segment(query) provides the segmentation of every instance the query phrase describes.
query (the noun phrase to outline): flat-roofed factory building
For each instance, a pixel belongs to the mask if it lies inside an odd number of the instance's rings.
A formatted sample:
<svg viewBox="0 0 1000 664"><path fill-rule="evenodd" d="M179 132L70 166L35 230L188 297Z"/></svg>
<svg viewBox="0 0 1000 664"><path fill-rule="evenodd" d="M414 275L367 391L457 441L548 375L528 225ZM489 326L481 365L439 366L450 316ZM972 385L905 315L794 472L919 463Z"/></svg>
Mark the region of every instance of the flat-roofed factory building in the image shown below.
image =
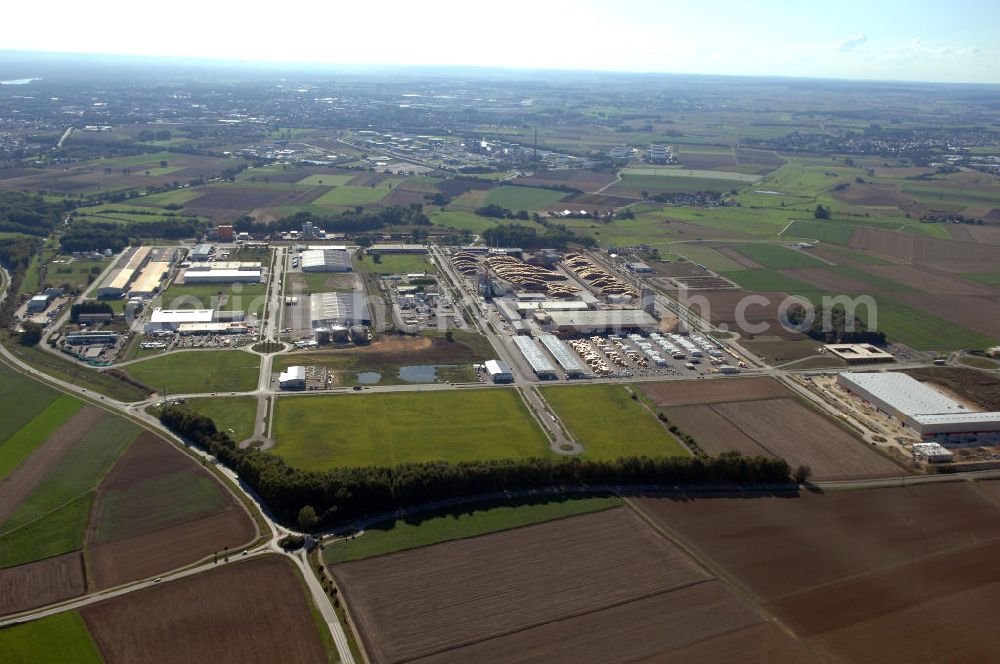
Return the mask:
<svg viewBox="0 0 1000 664"><path fill-rule="evenodd" d="M897 372L882 372L868 373L844 372L838 375L837 384L844 389L869 403L886 415L897 419L922 437L941 439L945 442L964 442L973 437L985 437L994 438L1000 435L1000 412L985 412L975 411L945 394L903 373Z"/></svg>

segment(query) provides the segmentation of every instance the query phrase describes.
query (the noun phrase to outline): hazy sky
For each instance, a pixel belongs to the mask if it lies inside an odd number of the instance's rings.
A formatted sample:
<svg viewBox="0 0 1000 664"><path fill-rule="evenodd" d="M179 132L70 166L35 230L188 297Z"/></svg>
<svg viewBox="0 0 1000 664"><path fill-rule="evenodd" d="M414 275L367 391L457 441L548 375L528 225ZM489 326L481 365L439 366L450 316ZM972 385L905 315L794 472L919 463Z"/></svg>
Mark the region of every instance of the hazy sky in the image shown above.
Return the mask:
<svg viewBox="0 0 1000 664"><path fill-rule="evenodd" d="M416 0L262 2L257 0L173 0L159 3L113 0L98 2L13 0L4 5L0 50L34 50L364 64L421 64L804 76L881 79L1000 83L999 2L995 0L844 0L835 3L810 0L713 1L629 0L491 0Z"/></svg>

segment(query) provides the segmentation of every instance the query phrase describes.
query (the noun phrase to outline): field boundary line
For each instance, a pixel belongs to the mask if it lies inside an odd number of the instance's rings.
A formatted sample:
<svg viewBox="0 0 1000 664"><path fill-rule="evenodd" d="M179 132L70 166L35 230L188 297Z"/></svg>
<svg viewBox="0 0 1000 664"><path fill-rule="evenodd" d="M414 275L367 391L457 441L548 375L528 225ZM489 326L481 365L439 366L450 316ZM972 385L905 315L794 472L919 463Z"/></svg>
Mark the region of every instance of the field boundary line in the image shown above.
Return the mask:
<svg viewBox="0 0 1000 664"><path fill-rule="evenodd" d="M552 625L590 615L598 614L604 611L625 606L640 601L683 590L704 584L720 581L710 575L708 578L699 579L673 587L643 594L630 598L617 601L595 608L582 610L548 620L544 620L522 627L505 630L479 638L469 639L461 643L449 646L430 652L397 660L394 664L405 664L444 653L491 641L548 625Z"/></svg>
<svg viewBox="0 0 1000 664"><path fill-rule="evenodd" d="M776 616L771 613L755 595L722 569L710 562L709 558L692 545L691 546L658 519L649 513L635 501L634 497L623 495L622 500L655 532L659 534L685 554L695 563L745 601L750 607L754 608L765 621L770 621L791 637L813 651L813 648L804 640L800 639L795 632Z"/></svg>

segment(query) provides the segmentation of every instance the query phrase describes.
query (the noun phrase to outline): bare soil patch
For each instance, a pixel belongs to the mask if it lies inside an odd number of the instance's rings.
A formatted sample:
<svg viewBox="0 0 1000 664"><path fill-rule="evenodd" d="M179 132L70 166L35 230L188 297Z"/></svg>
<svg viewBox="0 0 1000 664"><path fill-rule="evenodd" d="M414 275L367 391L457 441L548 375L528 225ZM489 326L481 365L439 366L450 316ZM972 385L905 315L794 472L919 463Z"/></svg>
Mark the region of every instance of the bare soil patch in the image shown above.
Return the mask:
<svg viewBox="0 0 1000 664"><path fill-rule="evenodd" d="M905 370L909 375L918 380L940 386L981 408L986 411L1000 410L1000 380L994 375L975 370L955 367L928 367L928 368ZM988 486L989 482L982 485Z"/></svg>
<svg viewBox="0 0 1000 664"><path fill-rule="evenodd" d="M793 467L803 464L811 467L815 479L882 477L902 474L902 468L872 450L864 443L817 413L792 398L721 403L711 406L714 410L773 456L783 458ZM688 432L698 438L698 431Z"/></svg>
<svg viewBox="0 0 1000 664"><path fill-rule="evenodd" d="M788 162L774 151L739 148L734 150L739 163L746 163L759 164L770 167L772 170Z"/></svg>
<svg viewBox="0 0 1000 664"><path fill-rule="evenodd" d="M872 273L889 278L910 287L929 293L952 295L989 295L996 292L985 284L981 284L949 274L936 271L926 265L874 265L867 268Z"/></svg>
<svg viewBox="0 0 1000 664"><path fill-rule="evenodd" d="M392 174L380 172L366 172L355 176L348 184L351 186L377 186L394 177Z"/></svg>
<svg viewBox="0 0 1000 664"><path fill-rule="evenodd" d="M82 555L79 551L70 553L10 568L0 569L0 616L39 607L83 594L87 588Z"/></svg>
<svg viewBox="0 0 1000 664"><path fill-rule="evenodd" d="M517 178L515 182L529 186L550 187L566 186L586 192L593 192L615 181L615 174L610 172L573 169L565 170L539 171L528 177Z"/></svg>
<svg viewBox="0 0 1000 664"><path fill-rule="evenodd" d="M937 261L962 261L976 263L980 262L994 266L1000 265L1000 254L993 245L955 241L867 227L857 227L851 239L851 247L868 250L909 261L932 264Z"/></svg>
<svg viewBox="0 0 1000 664"><path fill-rule="evenodd" d="M831 492L820 494L761 495L755 498L731 499L688 497L643 498L640 504L705 557L721 567L761 599L770 603L808 591L832 588L835 584L872 573L891 572L897 567L950 552L963 551L1000 537L1000 508L968 483L942 483L917 487ZM887 587L871 578L872 583L856 585L855 603L862 605L877 602ZM943 568L927 575L945 574ZM778 618L796 619L778 612Z"/></svg>
<svg viewBox="0 0 1000 664"><path fill-rule="evenodd" d="M732 631L740 631L760 625L760 618L718 581L710 581L535 627L416 660L420 664L456 664L470 662L481 664L503 664L510 662L533 664L594 662L623 664L638 660L690 662L673 651L694 645L712 652L714 642Z"/></svg>
<svg viewBox="0 0 1000 664"><path fill-rule="evenodd" d="M905 206L914 202L914 198L901 192L898 186L886 184L863 184L851 183L847 188L839 190L831 190L830 194L839 201L852 205L875 206Z"/></svg>
<svg viewBox="0 0 1000 664"><path fill-rule="evenodd" d="M760 444L745 434L731 422L714 410L712 405L701 404L666 408L665 413L672 424L676 424L680 430L693 436L701 448L711 455L716 455L730 451L737 451L745 456L770 455Z"/></svg>
<svg viewBox="0 0 1000 664"><path fill-rule="evenodd" d="M630 510L621 508L423 548L336 566L333 571L374 662L398 662L441 653L635 601L706 581L710 578L665 539L652 531ZM576 629L571 635L561 631L563 644L575 641Z"/></svg>
<svg viewBox="0 0 1000 664"><path fill-rule="evenodd" d="M675 406L693 404L705 404L722 402L789 397L791 393L782 385L771 378L755 377L753 378L733 378L696 381L677 381L658 383L650 382L638 384L639 389L657 406Z"/></svg>
<svg viewBox="0 0 1000 664"><path fill-rule="evenodd" d="M131 581L146 578L193 563L227 547L232 552L253 539L256 533L254 523L241 507L234 506L218 514L138 536L109 543L90 546L87 552L88 566L94 586L99 589L112 587Z"/></svg>
<svg viewBox="0 0 1000 664"><path fill-rule="evenodd" d="M789 296L785 293L757 293L736 289L724 290L700 290L694 293L687 293L686 300L693 309L704 317L710 317L713 323L724 323L736 330L740 329L736 314L738 305L751 295L761 295L767 299L766 303L759 305L754 301L744 308L743 315L746 322L751 324L764 323L769 327L759 334L797 339L802 338L801 334L784 328L780 323L778 314L781 303Z"/></svg>
<svg viewBox="0 0 1000 664"><path fill-rule="evenodd" d="M443 193L451 197L457 197L469 191L483 191L492 189L496 186L495 182L473 178L467 179L456 178L444 180L436 184L437 189Z"/></svg>
<svg viewBox="0 0 1000 664"><path fill-rule="evenodd" d="M84 406L37 448L0 483L0 523L6 520L43 479L47 473L59 463L73 447L106 413L93 406Z"/></svg>
<svg viewBox="0 0 1000 664"><path fill-rule="evenodd" d="M585 210L589 212L605 212L615 210L636 202L635 199L624 197L599 194L586 193L571 195L551 205L550 209L557 210L568 209L572 211Z"/></svg>
<svg viewBox="0 0 1000 664"><path fill-rule="evenodd" d="M403 206L407 206L413 203L417 203L427 205L428 203L425 197L428 195L426 191L410 190L400 186L393 189L379 204L385 206L391 206L396 205Z"/></svg>
<svg viewBox="0 0 1000 664"><path fill-rule="evenodd" d="M298 578L291 563L275 555L234 564L85 607L80 612L107 663L148 662L186 664L192 662L327 662L326 655Z"/></svg>

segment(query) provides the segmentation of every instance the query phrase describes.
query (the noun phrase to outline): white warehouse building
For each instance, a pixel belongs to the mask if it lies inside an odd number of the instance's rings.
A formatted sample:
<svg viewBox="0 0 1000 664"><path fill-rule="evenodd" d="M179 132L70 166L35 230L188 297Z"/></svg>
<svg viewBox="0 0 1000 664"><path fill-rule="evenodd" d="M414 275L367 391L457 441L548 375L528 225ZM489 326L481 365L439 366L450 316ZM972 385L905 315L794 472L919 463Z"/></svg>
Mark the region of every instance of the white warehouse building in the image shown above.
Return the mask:
<svg viewBox="0 0 1000 664"><path fill-rule="evenodd" d="M894 372L862 373L845 372L838 375L837 384L849 392L870 403L883 413L900 421L924 438L938 438L947 440L951 437L963 439L975 436L1000 436L1000 412L982 412L972 410L961 403L904 373Z"/></svg>
<svg viewBox="0 0 1000 664"><path fill-rule="evenodd" d="M260 283L262 278L262 271L258 269L222 269L192 270L185 270L184 279L184 284L232 283Z"/></svg>
<svg viewBox="0 0 1000 664"><path fill-rule="evenodd" d="M305 272L348 272L352 269L350 252L343 248L332 248L312 249L301 252L301 269Z"/></svg>

